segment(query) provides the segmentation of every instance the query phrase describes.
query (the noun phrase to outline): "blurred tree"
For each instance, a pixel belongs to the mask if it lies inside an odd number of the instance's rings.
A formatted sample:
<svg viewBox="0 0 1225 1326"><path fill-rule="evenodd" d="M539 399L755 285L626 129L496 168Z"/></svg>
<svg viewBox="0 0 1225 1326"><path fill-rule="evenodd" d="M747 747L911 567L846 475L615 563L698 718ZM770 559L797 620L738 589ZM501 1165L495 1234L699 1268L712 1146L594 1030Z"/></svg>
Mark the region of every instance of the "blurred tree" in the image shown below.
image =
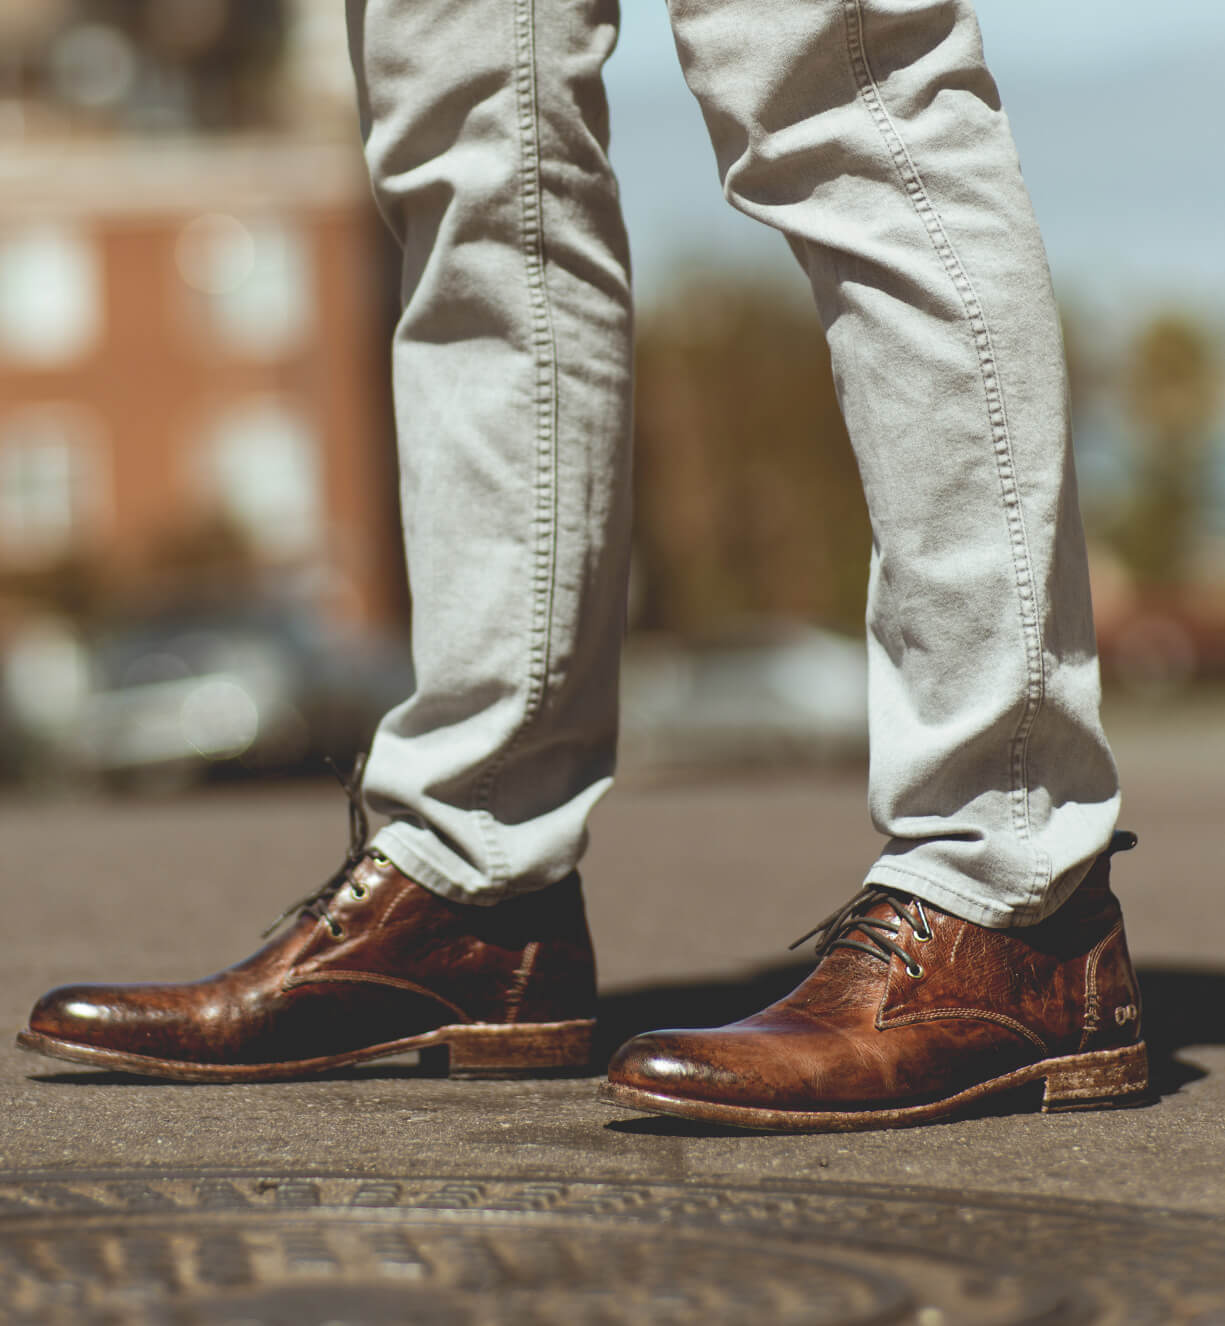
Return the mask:
<svg viewBox="0 0 1225 1326"><path fill-rule="evenodd" d="M1100 388L1103 375L1100 363L1095 357L1091 340L1085 335L1082 320L1076 310L1066 305L1060 304L1060 318L1068 380L1069 402L1074 419L1078 413L1084 400Z"/></svg>
<svg viewBox="0 0 1225 1326"><path fill-rule="evenodd" d="M73 0L44 52L49 91L66 106L89 113L93 121L145 128L231 129L271 123L277 117L278 95L276 75L286 52L289 32L288 0Z"/></svg>
<svg viewBox="0 0 1225 1326"><path fill-rule="evenodd" d="M80 622L91 621L104 613L109 591L107 580L94 560L85 554L77 554L31 570L8 569L0 572L0 604L23 605L27 611L32 607L51 612L70 620Z"/></svg>
<svg viewBox="0 0 1225 1326"><path fill-rule="evenodd" d="M126 568L106 609L113 616L123 616L178 604L240 604L266 589L280 590L285 581L262 566L246 532L223 511L204 509L194 516L163 527L149 538L138 561Z"/></svg>
<svg viewBox="0 0 1225 1326"><path fill-rule="evenodd" d="M259 588L260 567L245 533L221 513L203 513L198 519L168 526L150 541L138 563L118 570L83 552L31 570L0 570L0 605L35 607L81 625L98 624L145 602L207 599L240 600Z"/></svg>
<svg viewBox="0 0 1225 1326"><path fill-rule="evenodd" d="M637 355L636 480L639 626L692 633L717 630L747 616L789 617L822 623L859 633L862 629L870 534L858 476L835 395L825 341L815 315L752 285L713 285L703 280L680 292L640 330Z"/></svg>
<svg viewBox="0 0 1225 1326"><path fill-rule="evenodd" d="M1220 401L1220 376L1211 339L1205 330L1185 315L1171 314L1154 319L1135 340L1125 372L1124 391L1128 409L1138 431L1141 450L1134 498L1113 536L1118 551L1139 582L1150 585L1174 585L1186 578L1191 538L1202 503L1205 444L1216 419Z"/></svg>
<svg viewBox="0 0 1225 1326"><path fill-rule="evenodd" d="M174 582L215 582L238 590L253 580L259 564L246 532L222 511L207 511L194 520L166 527L152 541L146 552L143 569L147 577L168 579Z"/></svg>

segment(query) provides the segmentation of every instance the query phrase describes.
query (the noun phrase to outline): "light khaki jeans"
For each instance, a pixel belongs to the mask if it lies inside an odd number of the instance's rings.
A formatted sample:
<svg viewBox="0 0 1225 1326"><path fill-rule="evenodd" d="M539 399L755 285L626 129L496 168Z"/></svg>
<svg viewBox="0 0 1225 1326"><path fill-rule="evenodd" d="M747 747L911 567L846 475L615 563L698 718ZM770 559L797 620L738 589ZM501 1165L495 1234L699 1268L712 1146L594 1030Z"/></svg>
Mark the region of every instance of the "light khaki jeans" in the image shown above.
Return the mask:
<svg viewBox="0 0 1225 1326"><path fill-rule="evenodd" d="M1099 723L1099 684L1082 535L1071 460L1061 338L1042 245L968 0L670 0L671 18L684 75L702 106L728 201L786 235L811 283L831 347L836 384L863 478L874 534L868 605L871 815L887 841L866 879L916 894L966 919L994 927L1035 922L1061 903L1108 840L1118 812L1117 775ZM414 609L415 691L381 723L364 783L371 805L393 817L376 842L404 871L445 896L484 903L561 879L584 851L588 813L612 780L630 523L631 309L627 248L611 169L601 68L616 42L616 0L348 0L368 159L379 207L403 246L403 311L393 349L406 547Z"/></svg>

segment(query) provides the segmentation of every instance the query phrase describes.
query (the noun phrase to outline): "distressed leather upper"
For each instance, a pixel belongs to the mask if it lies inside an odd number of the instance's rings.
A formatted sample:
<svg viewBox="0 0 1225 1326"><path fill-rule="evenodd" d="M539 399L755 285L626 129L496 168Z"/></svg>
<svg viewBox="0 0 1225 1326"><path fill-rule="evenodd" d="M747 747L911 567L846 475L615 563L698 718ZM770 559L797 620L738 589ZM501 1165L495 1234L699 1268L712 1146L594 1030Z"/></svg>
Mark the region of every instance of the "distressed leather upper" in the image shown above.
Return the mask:
<svg viewBox="0 0 1225 1326"><path fill-rule="evenodd" d="M243 963L202 980L183 984L75 985L57 988L42 998L31 1013L29 1030L74 1043L181 1062L243 1064L290 1062L388 1043L448 1024L550 1022L593 1017L595 1000L594 962L577 873L548 889L489 907L463 905L440 898L401 874L387 859L366 856L329 902L323 920L308 912Z"/></svg>
<svg viewBox="0 0 1225 1326"><path fill-rule="evenodd" d="M830 948L811 975L786 997L738 1023L707 1030L666 1030L635 1038L618 1052L609 1068L610 1081L646 1091L729 1105L782 1110L845 1110L885 1108L939 1099L1043 1059L1132 1044L1139 1039L1139 991L1127 950L1119 904L1109 887L1109 860L1103 855L1066 905L1038 926L1001 931L970 924L929 905L901 898L904 921L883 897L861 915L898 924L897 944L910 958L843 947Z"/></svg>

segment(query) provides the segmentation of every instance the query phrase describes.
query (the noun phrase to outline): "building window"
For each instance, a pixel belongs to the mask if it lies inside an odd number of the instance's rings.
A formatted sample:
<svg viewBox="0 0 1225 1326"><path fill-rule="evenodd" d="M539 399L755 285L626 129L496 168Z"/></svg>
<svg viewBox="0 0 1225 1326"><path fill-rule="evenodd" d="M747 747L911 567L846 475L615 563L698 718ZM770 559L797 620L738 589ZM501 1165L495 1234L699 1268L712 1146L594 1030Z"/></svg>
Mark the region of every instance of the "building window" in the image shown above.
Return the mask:
<svg viewBox="0 0 1225 1326"><path fill-rule="evenodd" d="M47 561L68 554L95 530L102 503L102 464L99 431L82 411L69 408L44 407L7 418L0 425L0 553L6 562Z"/></svg>
<svg viewBox="0 0 1225 1326"><path fill-rule="evenodd" d="M44 223L0 232L0 355L16 362L56 364L82 356L97 342L102 325L102 280L98 253L85 235L67 225Z"/></svg>
<svg viewBox="0 0 1225 1326"><path fill-rule="evenodd" d="M194 219L180 231L175 254L180 278L196 293L208 330L228 351L244 357L272 358L297 348L313 322L315 296L308 242L297 229L271 218L241 220L226 214L207 214Z"/></svg>
<svg viewBox="0 0 1225 1326"><path fill-rule="evenodd" d="M205 489L211 496L218 510L244 533L254 548L268 556L291 559L318 552L323 536L318 440L309 422L284 401L268 398L259 398L238 404L216 418L206 435L202 455Z"/></svg>

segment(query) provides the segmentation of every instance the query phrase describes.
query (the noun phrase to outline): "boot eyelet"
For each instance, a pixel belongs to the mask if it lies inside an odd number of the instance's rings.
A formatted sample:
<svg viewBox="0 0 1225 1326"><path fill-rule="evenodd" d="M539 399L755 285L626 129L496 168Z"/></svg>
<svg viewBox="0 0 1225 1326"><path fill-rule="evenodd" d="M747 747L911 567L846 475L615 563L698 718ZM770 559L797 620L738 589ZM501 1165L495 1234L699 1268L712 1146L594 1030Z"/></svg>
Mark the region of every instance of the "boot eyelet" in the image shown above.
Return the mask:
<svg viewBox="0 0 1225 1326"><path fill-rule="evenodd" d="M329 922L328 925L329 932L334 940L340 940L344 938L345 934L345 930L343 926L335 922Z"/></svg>
<svg viewBox="0 0 1225 1326"><path fill-rule="evenodd" d="M906 974L913 979L917 980L924 976L925 970L921 964L914 962L908 962L905 967Z"/></svg>
<svg viewBox="0 0 1225 1326"><path fill-rule="evenodd" d="M912 918L911 923L914 939L920 943L930 942L934 936L932 928L922 901L915 898L915 904L920 924L916 926Z"/></svg>
<svg viewBox="0 0 1225 1326"><path fill-rule="evenodd" d="M350 881L350 887L353 898L358 899L363 899L369 891L367 887L354 881Z"/></svg>
<svg viewBox="0 0 1225 1326"><path fill-rule="evenodd" d="M376 866L385 867L391 864L390 860L382 851L372 848L369 852L369 856Z"/></svg>

